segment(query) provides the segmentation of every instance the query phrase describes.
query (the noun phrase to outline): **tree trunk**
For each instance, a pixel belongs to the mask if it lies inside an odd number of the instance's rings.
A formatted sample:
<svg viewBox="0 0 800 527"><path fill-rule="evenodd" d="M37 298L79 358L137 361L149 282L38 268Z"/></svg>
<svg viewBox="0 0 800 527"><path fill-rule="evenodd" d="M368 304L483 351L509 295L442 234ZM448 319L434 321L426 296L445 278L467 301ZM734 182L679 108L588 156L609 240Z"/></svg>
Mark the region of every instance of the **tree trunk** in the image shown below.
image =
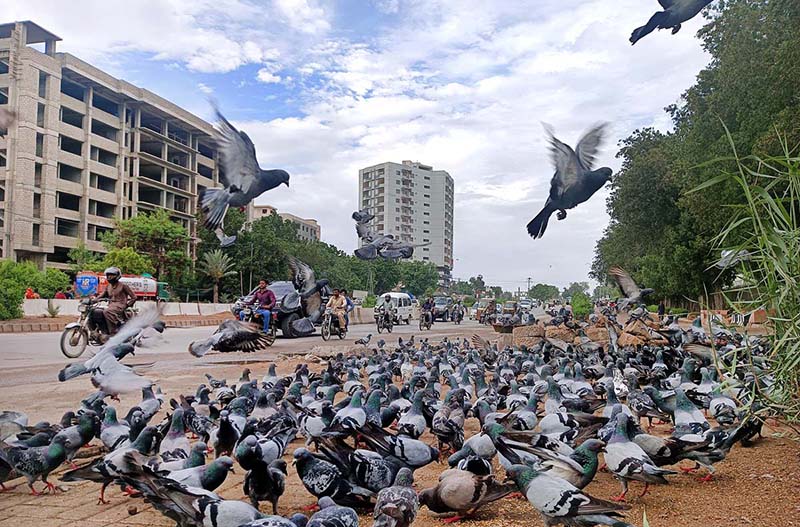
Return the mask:
<svg viewBox="0 0 800 527"><path fill-rule="evenodd" d="M214 284L213 293L213 302L218 305L219 301L218 295L219 289L219 282L217 279Z"/></svg>

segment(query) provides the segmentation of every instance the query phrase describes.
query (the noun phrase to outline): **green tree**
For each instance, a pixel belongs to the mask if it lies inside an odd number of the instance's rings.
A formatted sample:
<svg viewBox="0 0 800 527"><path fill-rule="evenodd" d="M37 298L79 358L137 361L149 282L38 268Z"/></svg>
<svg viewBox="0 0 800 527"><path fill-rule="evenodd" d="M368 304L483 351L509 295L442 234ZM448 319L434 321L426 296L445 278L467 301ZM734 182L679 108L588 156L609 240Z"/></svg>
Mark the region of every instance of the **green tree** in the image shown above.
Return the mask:
<svg viewBox="0 0 800 527"><path fill-rule="evenodd" d="M800 48L797 44L797 35L800 30L800 3L792 0L759 1L749 0L721 0L710 9L708 22L699 33L703 46L712 59L678 103L667 109L673 123L674 132L664 134L651 129L637 130L623 142L619 155L623 165L612 181L608 210L612 221L597 246L591 274L600 282L606 282L608 267L621 264L639 283L656 289L657 295L678 300L701 297L707 291L720 290L733 280L733 272L721 273L709 265L720 257L711 240L729 221L731 208L746 202L741 186L725 180L707 191L692 193L688 191L717 176L721 170L736 171L735 161L711 162L730 155L731 143L741 157L749 155L773 156L784 153L779 137L792 146L800 143L800 87L796 81L800 73ZM751 160L744 163L750 170L755 168ZM730 131L730 142L725 128Z"/></svg>
<svg viewBox="0 0 800 527"><path fill-rule="evenodd" d="M570 304L571 304L574 318L583 319L592 312L592 303L587 294L582 291L577 291L572 295Z"/></svg>
<svg viewBox="0 0 800 527"><path fill-rule="evenodd" d="M557 286L540 283L536 283L528 292L528 297L534 299L541 301L545 301L557 298L560 294L560 290Z"/></svg>
<svg viewBox="0 0 800 527"><path fill-rule="evenodd" d="M583 281L581 282L574 282L570 283L568 287L564 289L563 294L565 298L569 297L573 297L579 293L588 296L589 288L588 282Z"/></svg>
<svg viewBox="0 0 800 527"><path fill-rule="evenodd" d="M219 303L219 281L225 277L236 274L233 269L234 265L232 259L220 250L218 249L204 254L200 264L201 272L213 280L214 284L213 289L213 303Z"/></svg>
<svg viewBox="0 0 800 527"><path fill-rule="evenodd" d="M130 274L139 275L145 273L154 273L155 269L153 264L148 256L140 253L130 247L122 247L120 248L112 248L109 252L105 254L101 263L100 268L104 269L112 266L117 267L125 274Z"/></svg>
<svg viewBox="0 0 800 527"><path fill-rule="evenodd" d="M26 286L24 279L18 271L18 264L9 260L0 260L0 320L7 320L22 317L22 307Z"/></svg>
<svg viewBox="0 0 800 527"><path fill-rule="evenodd" d="M410 261L399 263L401 280L404 285L406 290L415 296L419 296L429 290L435 290L438 284L439 276L438 272L435 266L428 262Z"/></svg>
<svg viewBox="0 0 800 527"><path fill-rule="evenodd" d="M86 248L85 244L81 243L79 245L71 249L68 253L68 258L70 263L70 267L73 272L88 271L97 271L100 266L102 265L100 259L96 253Z"/></svg>
<svg viewBox="0 0 800 527"><path fill-rule="evenodd" d="M602 284L595 287L592 294L592 300L596 301L605 298L609 298L611 299L619 297L619 292L617 288L613 286L605 284Z"/></svg>
<svg viewBox="0 0 800 527"><path fill-rule="evenodd" d="M138 253L147 257L153 265L156 276L163 280L179 280L181 275L185 274L190 263L187 251L190 238L186 228L172 220L166 210L159 210L149 213L141 213L132 218L124 220L116 220L115 230L105 236L103 241L109 250L114 249L130 248Z"/></svg>

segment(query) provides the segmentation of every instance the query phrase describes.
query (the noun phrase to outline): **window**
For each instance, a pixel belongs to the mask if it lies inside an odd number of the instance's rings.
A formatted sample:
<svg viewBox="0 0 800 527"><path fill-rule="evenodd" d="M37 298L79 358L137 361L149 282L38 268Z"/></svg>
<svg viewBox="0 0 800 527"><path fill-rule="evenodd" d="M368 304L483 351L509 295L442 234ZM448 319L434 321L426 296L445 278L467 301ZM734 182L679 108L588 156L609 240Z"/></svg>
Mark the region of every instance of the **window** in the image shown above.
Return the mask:
<svg viewBox="0 0 800 527"><path fill-rule="evenodd" d="M82 147L83 143L69 137L63 135L59 137L60 146L61 150L78 156L82 155Z"/></svg>
<svg viewBox="0 0 800 527"><path fill-rule="evenodd" d="M64 180L69 181L75 183L81 183L81 176L82 172L81 169L66 164L58 163L58 178Z"/></svg>
<svg viewBox="0 0 800 527"><path fill-rule="evenodd" d="M78 237L79 227L79 223L75 221L63 219L64 218L55 218L55 226L56 234L58 235L76 238Z"/></svg>
<svg viewBox="0 0 800 527"><path fill-rule="evenodd" d="M427 194L422 195L425 197L423 198L430 198L430 196L431 195Z"/></svg>
<svg viewBox="0 0 800 527"><path fill-rule="evenodd" d="M424 226L425 225L429 225L431 223L428 221L423 221Z"/></svg>
<svg viewBox="0 0 800 527"><path fill-rule="evenodd" d="M424 185L424 189L429 189L431 188L430 185Z"/></svg>
<svg viewBox="0 0 800 527"><path fill-rule="evenodd" d="M47 98L47 89L48 85L49 75L42 71L39 71L38 92L39 97L43 98Z"/></svg>
<svg viewBox="0 0 800 527"><path fill-rule="evenodd" d="M430 214L431 213L427 212L422 213L426 216L430 216Z"/></svg>
<svg viewBox="0 0 800 527"><path fill-rule="evenodd" d="M428 230L423 230L424 235L425 234L429 234L431 232Z"/></svg>
<svg viewBox="0 0 800 527"><path fill-rule="evenodd" d="M430 207L430 205L431 204L427 203L422 204L426 207Z"/></svg>
<svg viewBox="0 0 800 527"><path fill-rule="evenodd" d="M41 194L33 194L33 218L41 218Z"/></svg>
<svg viewBox="0 0 800 527"><path fill-rule="evenodd" d="M40 133L36 134L35 154L38 158L43 156L43 147L44 135Z"/></svg>
<svg viewBox="0 0 800 527"><path fill-rule="evenodd" d="M40 225L38 224L33 224L32 227L32 245L37 246L40 244Z"/></svg>
<svg viewBox="0 0 800 527"><path fill-rule="evenodd" d="M63 192L56 192L56 199L57 207L63 209L75 211L80 211L80 196Z"/></svg>
<svg viewBox="0 0 800 527"><path fill-rule="evenodd" d="M37 187L41 187L42 179L42 164L40 163L35 163L34 180L34 186Z"/></svg>
<svg viewBox="0 0 800 527"><path fill-rule="evenodd" d="M41 103L37 103L37 126L40 127L44 127L45 125L45 105Z"/></svg>

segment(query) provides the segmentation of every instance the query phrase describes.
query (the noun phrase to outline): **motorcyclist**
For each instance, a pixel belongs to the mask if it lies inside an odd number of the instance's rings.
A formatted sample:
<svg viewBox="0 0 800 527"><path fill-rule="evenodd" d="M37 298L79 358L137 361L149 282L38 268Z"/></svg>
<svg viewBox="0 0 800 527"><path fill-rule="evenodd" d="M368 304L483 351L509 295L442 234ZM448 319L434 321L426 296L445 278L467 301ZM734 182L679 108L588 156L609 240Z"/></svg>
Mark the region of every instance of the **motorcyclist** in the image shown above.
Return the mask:
<svg viewBox="0 0 800 527"><path fill-rule="evenodd" d="M455 320L463 319L464 309L462 305L461 300L457 300L454 305L453 308L453 314L452 318Z"/></svg>
<svg viewBox="0 0 800 527"><path fill-rule="evenodd" d="M129 287L120 281L121 275L121 270L117 267L109 267L104 272L107 282L107 286L103 292L96 298L101 299L108 298L109 302L107 307L103 311L109 335L113 335L117 333L120 327L125 321L125 310L135 304L137 297Z"/></svg>
<svg viewBox="0 0 800 527"><path fill-rule="evenodd" d="M333 289L332 295L328 301L326 308L331 309L333 314L337 316L340 330L346 328L345 314L346 310L346 302L343 296L340 295L340 289Z"/></svg>
<svg viewBox="0 0 800 527"><path fill-rule="evenodd" d="M258 288L255 292L253 300L253 313L263 316L263 332L268 334L271 320L271 312L276 303L276 298L274 294L268 287L269 283L267 279L261 279ZM240 319L243 320L245 315L243 310L240 314Z"/></svg>
<svg viewBox="0 0 800 527"><path fill-rule="evenodd" d="M433 322L433 315L434 303L432 298L428 297L423 304L421 308L422 312L422 316L427 316L432 326Z"/></svg>
<svg viewBox="0 0 800 527"><path fill-rule="evenodd" d="M386 318L388 314L392 313L393 307L391 296L387 292L382 298L380 302L377 306L377 312L382 316Z"/></svg>

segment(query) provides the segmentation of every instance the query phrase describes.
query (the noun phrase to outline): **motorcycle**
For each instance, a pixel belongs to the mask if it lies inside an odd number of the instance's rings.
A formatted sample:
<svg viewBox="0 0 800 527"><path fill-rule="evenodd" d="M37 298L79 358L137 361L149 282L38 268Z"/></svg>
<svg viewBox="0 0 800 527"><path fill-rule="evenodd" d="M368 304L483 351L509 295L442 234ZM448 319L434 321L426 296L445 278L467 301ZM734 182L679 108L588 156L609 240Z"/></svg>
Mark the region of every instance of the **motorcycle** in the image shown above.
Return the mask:
<svg viewBox="0 0 800 527"><path fill-rule="evenodd" d="M251 306L244 306L240 311L243 321L256 325L259 327L263 328L263 315L256 313ZM271 317L269 331L267 334L267 338L266 343L268 347L273 345L277 336L278 316L278 312L274 309L271 313Z"/></svg>
<svg viewBox="0 0 800 527"><path fill-rule="evenodd" d="M425 329L430 330L432 325L432 313L429 311L423 311L420 316L419 327L420 331Z"/></svg>
<svg viewBox="0 0 800 527"><path fill-rule="evenodd" d="M103 312L109 303L107 299L96 300L85 299L78 305L79 317L77 321L66 325L60 339L60 347L63 354L69 358L76 358L83 354L88 346L102 346L108 341L110 334ZM133 317L136 311L133 307L129 307L124 311L123 322Z"/></svg>
<svg viewBox="0 0 800 527"><path fill-rule="evenodd" d="M324 341L328 341L332 335L337 335L340 339L346 338L347 328L340 328L338 316L335 316L332 309L326 309L321 327L321 336Z"/></svg>
<svg viewBox="0 0 800 527"><path fill-rule="evenodd" d="M378 333L382 333L384 329L389 333L393 332L394 319L396 315L396 310L389 310L383 309L375 315L375 319Z"/></svg>
<svg viewBox="0 0 800 527"><path fill-rule="evenodd" d="M456 307L453 311L452 316L452 320L455 324L460 325L463 320L464 316L464 313L463 308L460 308Z"/></svg>

